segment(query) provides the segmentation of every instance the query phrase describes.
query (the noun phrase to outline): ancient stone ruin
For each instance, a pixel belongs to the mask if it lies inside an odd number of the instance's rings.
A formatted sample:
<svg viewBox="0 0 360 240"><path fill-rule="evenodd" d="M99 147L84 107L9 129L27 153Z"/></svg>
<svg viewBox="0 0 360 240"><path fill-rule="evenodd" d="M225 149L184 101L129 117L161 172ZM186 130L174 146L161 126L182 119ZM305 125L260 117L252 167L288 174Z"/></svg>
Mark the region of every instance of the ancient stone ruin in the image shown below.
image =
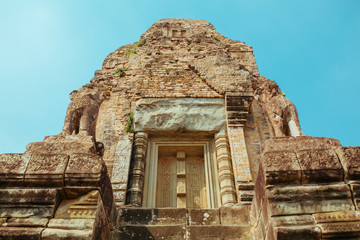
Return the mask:
<svg viewBox="0 0 360 240"><path fill-rule="evenodd" d="M123 46L108 55L90 83L72 92L62 132L54 136L46 136L42 142L29 143L24 154L0 154L0 239L245 239L360 239L360 147L342 147L337 139L305 136L301 130L296 108L275 83L259 74L252 47L242 42L231 40L219 34L211 24L202 20L178 19L164 19L155 23L142 35L137 43Z"/></svg>

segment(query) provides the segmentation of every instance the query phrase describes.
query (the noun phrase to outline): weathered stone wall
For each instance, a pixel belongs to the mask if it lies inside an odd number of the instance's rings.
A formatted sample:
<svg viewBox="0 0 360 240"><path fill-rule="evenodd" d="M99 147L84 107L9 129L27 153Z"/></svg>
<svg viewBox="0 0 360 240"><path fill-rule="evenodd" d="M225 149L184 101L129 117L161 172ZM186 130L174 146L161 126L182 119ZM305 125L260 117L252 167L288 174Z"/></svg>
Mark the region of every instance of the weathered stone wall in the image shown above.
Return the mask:
<svg viewBox="0 0 360 240"><path fill-rule="evenodd" d="M90 136L54 136L45 138L44 142L30 143L27 147L27 151L23 154L0 154L0 179L0 239L109 239L115 212L112 188L105 163L96 152L94 138Z"/></svg>
<svg viewBox="0 0 360 240"><path fill-rule="evenodd" d="M358 179L352 173L358 168L360 160L359 155L359 148L342 148L338 140L325 138L299 137L295 138L280 138L268 140L263 147L260 167L255 187L255 195L252 206L252 218L255 229L255 239L356 239L360 237L359 227L360 223L356 194L351 186L358 184Z"/></svg>

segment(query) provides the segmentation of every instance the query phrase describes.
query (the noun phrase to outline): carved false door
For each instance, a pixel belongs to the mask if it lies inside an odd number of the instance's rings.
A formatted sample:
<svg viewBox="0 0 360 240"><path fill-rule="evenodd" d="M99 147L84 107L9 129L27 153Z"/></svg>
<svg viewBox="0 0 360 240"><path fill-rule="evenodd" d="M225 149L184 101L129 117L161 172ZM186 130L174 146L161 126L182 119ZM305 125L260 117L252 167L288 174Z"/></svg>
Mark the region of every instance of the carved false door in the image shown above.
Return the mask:
<svg viewBox="0 0 360 240"><path fill-rule="evenodd" d="M196 156L188 155L183 151L177 151L171 156L158 156L158 169L156 203L156 207L170 207L193 208L207 208L207 197L205 177L204 158L202 152L202 156Z"/></svg>
<svg viewBox="0 0 360 240"><path fill-rule="evenodd" d="M189 208L207 208L207 196L205 178L204 161L204 157L197 157L189 157L185 163L186 163L186 207Z"/></svg>
<svg viewBox="0 0 360 240"><path fill-rule="evenodd" d="M176 156L161 156L158 160L158 169L157 188L156 207L176 207L176 190L177 184L176 177L177 179L176 164Z"/></svg>

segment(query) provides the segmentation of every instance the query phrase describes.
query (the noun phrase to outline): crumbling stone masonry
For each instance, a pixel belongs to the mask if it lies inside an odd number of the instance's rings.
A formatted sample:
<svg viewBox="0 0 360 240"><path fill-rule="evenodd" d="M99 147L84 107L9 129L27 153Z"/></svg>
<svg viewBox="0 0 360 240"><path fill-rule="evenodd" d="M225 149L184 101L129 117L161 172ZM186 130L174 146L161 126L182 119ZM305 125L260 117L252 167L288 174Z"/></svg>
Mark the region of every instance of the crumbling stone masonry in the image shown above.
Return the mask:
<svg viewBox="0 0 360 240"><path fill-rule="evenodd" d="M301 130L296 108L275 83L259 74L252 47L242 42L231 40L219 34L211 24L203 20L179 19L164 19L155 23L142 35L137 43L123 46L108 55L90 83L72 92L62 132L54 136L46 136L42 142L29 143L24 154L0 154L0 239L245 239L360 239L360 147L342 147L337 139L305 136Z"/></svg>

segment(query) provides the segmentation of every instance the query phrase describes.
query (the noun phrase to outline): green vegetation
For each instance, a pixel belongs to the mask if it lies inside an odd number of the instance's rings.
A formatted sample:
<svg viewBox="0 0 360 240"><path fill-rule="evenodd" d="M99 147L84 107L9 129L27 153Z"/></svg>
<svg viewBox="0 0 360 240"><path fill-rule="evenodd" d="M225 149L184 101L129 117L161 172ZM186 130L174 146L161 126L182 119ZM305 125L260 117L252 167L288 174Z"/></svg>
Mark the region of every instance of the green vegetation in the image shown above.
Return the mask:
<svg viewBox="0 0 360 240"><path fill-rule="evenodd" d="M119 74L121 78L124 74L124 71L127 69L124 67L120 67L122 68L118 68L114 73L111 74L114 75Z"/></svg>
<svg viewBox="0 0 360 240"><path fill-rule="evenodd" d="M216 40L220 42L221 40L217 37L215 37Z"/></svg>
<svg viewBox="0 0 360 240"><path fill-rule="evenodd" d="M137 51L135 49L131 49L126 53L124 54L129 57L131 54L137 54Z"/></svg>
<svg viewBox="0 0 360 240"><path fill-rule="evenodd" d="M135 48L143 46L146 42L146 39L142 39L140 40L132 46L132 50L131 48L127 53L124 54L129 57L132 54L137 54L137 50L136 52Z"/></svg>
<svg viewBox="0 0 360 240"><path fill-rule="evenodd" d="M130 133L134 133L133 125L134 121L134 114L131 112L130 111L128 121L126 127L126 132Z"/></svg>
<svg viewBox="0 0 360 240"><path fill-rule="evenodd" d="M143 46L146 42L146 39L142 39L140 40L136 43L133 45L133 48L139 47Z"/></svg>

